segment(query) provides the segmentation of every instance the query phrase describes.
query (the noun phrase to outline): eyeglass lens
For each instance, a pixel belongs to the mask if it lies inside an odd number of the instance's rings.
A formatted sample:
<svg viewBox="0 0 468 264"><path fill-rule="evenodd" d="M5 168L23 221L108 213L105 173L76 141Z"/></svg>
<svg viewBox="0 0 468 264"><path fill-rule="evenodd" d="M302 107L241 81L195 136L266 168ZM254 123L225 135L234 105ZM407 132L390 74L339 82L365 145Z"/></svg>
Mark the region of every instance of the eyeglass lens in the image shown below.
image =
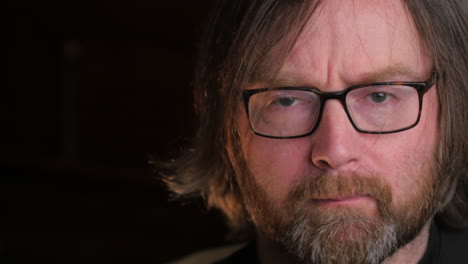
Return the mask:
<svg viewBox="0 0 468 264"><path fill-rule="evenodd" d="M322 108L320 94L314 91L294 90L280 90L270 90L252 95L249 101L249 118L253 129L260 134L276 137L288 137L306 134L312 131L319 121ZM372 132L382 132L398 130L413 125L417 121L419 113L419 98L418 91L411 86L399 85L380 85L378 86L363 87L351 90L346 96L346 106L352 123L361 130Z"/></svg>

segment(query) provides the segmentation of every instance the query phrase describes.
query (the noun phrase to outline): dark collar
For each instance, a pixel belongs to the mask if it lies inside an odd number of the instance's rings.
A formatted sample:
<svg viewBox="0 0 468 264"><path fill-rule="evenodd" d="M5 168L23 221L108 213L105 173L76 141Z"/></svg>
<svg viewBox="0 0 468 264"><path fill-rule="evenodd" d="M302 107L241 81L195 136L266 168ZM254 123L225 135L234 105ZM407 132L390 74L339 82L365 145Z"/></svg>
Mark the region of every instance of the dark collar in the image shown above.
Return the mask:
<svg viewBox="0 0 468 264"><path fill-rule="evenodd" d="M256 264L260 264L260 262L258 258L256 244L255 242L250 242L250 243L232 255L218 262L215 263L218 264L236 264L243 263Z"/></svg>
<svg viewBox="0 0 468 264"><path fill-rule="evenodd" d="M426 251L422 259L417 263L420 264L432 264L439 263L440 257L441 240L440 239L440 231L435 221L432 221L431 227L430 228L430 232L429 239Z"/></svg>

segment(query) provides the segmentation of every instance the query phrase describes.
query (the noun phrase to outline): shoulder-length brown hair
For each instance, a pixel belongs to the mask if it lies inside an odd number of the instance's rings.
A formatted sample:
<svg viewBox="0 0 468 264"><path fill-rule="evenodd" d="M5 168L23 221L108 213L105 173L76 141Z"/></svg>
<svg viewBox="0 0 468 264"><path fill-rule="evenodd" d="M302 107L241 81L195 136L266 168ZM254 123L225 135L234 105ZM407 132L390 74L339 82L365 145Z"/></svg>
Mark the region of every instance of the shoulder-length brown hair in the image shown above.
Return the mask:
<svg viewBox="0 0 468 264"><path fill-rule="evenodd" d="M246 173L246 168L240 147L240 139L236 119L241 99L241 90L257 73L257 69L266 65L273 71L278 70L306 22L314 11L319 2L314 0L219 0L215 6L212 17L200 47L195 80L195 105L199 120L199 126L193 147L179 158L165 167L164 179L170 189L180 197L195 196L202 196L209 207L217 208L224 212L232 229L236 231L244 231L252 226L241 198L238 183ZM468 119L468 22L462 8L455 0L403 0L413 18L421 38L432 57L434 68L439 74L437 86L440 103L439 127L440 131L440 139L438 149L434 156L437 174L441 179L439 189L441 196L438 216L446 224L452 227L466 227L468 223ZM283 53L272 61L267 61L266 54L281 41L285 48Z"/></svg>

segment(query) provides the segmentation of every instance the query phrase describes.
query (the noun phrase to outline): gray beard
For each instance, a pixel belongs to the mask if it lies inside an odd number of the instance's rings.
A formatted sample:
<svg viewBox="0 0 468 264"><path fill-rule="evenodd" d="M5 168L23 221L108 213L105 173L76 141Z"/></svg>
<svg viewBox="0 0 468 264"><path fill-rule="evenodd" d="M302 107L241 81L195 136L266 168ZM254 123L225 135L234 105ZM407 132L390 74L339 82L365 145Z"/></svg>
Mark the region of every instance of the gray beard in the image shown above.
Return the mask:
<svg viewBox="0 0 468 264"><path fill-rule="evenodd" d="M311 228L309 218L304 214L294 221L286 235L285 240L288 251L299 258L303 263L326 264L345 264L349 263L372 264L377 264L382 262L386 258L394 253L398 247L397 232L397 228L394 223L380 222L371 223L368 221L357 216L355 217L345 214L347 216L337 217L332 215L328 215L327 219L321 218L322 224L315 228Z"/></svg>

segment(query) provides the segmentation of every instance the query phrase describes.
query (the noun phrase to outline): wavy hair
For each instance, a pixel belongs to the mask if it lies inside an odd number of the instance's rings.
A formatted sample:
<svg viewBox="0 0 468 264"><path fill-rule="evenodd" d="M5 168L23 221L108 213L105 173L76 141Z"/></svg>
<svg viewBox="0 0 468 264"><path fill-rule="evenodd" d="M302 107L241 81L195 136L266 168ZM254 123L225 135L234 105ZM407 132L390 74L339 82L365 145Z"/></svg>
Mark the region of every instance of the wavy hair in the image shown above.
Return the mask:
<svg viewBox="0 0 468 264"><path fill-rule="evenodd" d="M160 166L164 180L177 197L189 197L200 196L205 200L208 207L220 209L226 215L229 225L235 234L248 234L253 227L243 203L239 184L247 174L246 164L241 151L239 130L236 118L240 112L241 92L248 82L256 78L258 68L267 66L270 71L277 72L288 54L305 24L320 2L313 0L218 0L214 8L210 22L199 48L199 55L194 84L195 109L199 120L199 127L191 149L182 154L178 159ZM440 204L437 215L444 224L456 228L468 227L468 54L468 26L466 13L456 0L402 0L412 16L420 36L432 58L434 67L439 74L437 86L440 106L439 121L440 138L437 151L434 155L434 164L437 175L441 180L438 189ZM267 53L280 42L283 48L282 53L274 58L274 62L267 59Z"/></svg>

